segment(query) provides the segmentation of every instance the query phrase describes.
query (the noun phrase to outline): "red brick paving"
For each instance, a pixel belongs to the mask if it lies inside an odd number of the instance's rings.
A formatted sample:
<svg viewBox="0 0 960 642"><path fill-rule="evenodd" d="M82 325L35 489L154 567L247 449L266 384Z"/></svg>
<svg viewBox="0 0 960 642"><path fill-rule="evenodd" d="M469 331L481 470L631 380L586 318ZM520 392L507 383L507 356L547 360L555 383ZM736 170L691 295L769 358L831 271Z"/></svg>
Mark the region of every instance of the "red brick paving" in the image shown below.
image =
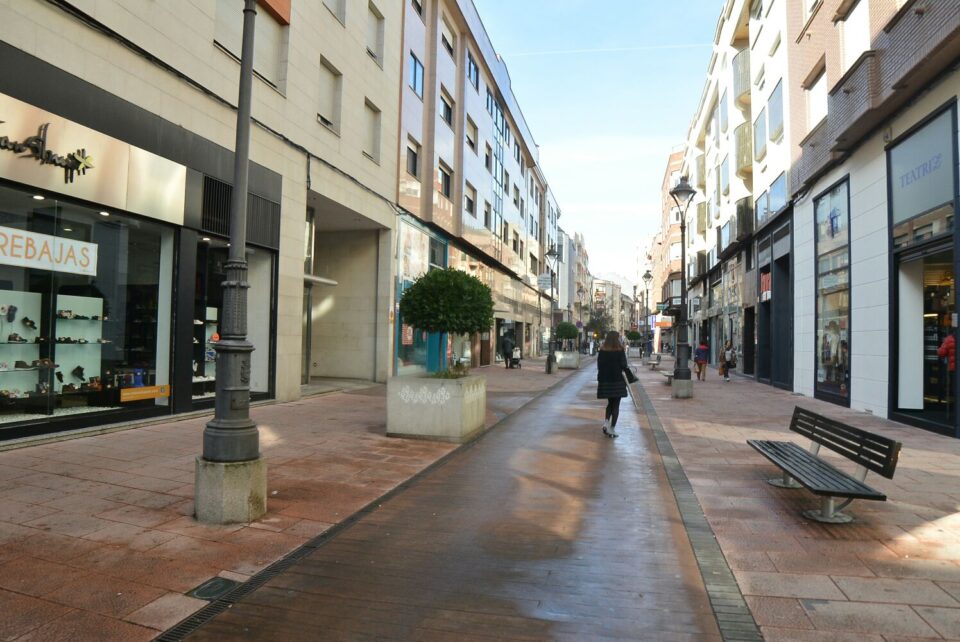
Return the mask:
<svg viewBox="0 0 960 642"><path fill-rule="evenodd" d="M641 383L648 393L750 607L768 642L838 641L891 642L895 640L940 639L960 640L960 441L774 388L739 377L726 384L712 370L706 382L695 381L693 400L673 400L660 375L640 367ZM866 481L888 495L888 502L855 502L846 510L858 520L850 525L826 525L804 519L800 511L818 506L817 498L805 491L780 489L764 483L767 478L779 476L779 471L745 444L747 439L783 439L809 445L787 429L795 404L904 442L899 464L893 481L870 473Z"/></svg>
<svg viewBox="0 0 960 642"><path fill-rule="evenodd" d="M148 425L131 430L0 451L0 640L148 640L207 604L185 596L185 592L217 574L242 581L413 476L455 447L448 444L385 437L385 399L382 385L367 389L308 398L297 402L256 407L251 413L261 428L261 450L268 463L268 514L250 525L210 526L199 524L192 518L194 459L200 452L203 427L208 417ZM546 376L542 361L528 360L522 370L480 369L488 378L488 425L493 424L572 371Z"/></svg>

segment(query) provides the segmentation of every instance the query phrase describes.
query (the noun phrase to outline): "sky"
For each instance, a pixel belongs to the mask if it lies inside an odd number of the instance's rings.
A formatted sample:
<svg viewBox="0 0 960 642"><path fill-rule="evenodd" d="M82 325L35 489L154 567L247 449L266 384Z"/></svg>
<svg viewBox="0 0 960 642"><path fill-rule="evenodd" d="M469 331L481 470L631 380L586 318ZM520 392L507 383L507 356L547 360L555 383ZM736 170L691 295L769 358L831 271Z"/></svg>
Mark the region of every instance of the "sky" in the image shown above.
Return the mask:
<svg viewBox="0 0 960 642"><path fill-rule="evenodd" d="M724 0L473 0L494 46L507 65L515 95L540 151L540 164L561 209L560 227L572 236L577 231L585 236L591 274L618 273L633 280L636 275L636 254L642 240L658 231L660 220L660 189L670 149L682 143L701 96L712 49L713 35Z"/></svg>

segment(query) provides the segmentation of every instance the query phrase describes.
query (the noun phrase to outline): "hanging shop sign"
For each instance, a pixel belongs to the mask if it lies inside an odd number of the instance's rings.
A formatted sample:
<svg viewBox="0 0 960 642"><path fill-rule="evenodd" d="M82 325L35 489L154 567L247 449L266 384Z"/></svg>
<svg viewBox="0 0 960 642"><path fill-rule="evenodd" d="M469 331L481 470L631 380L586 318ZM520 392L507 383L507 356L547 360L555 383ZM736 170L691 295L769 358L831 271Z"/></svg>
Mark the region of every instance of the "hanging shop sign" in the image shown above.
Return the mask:
<svg viewBox="0 0 960 642"><path fill-rule="evenodd" d="M186 167L8 96L0 94L0 177L49 191L96 203L107 208L122 210L179 225L183 225L186 182Z"/></svg>
<svg viewBox="0 0 960 642"><path fill-rule="evenodd" d="M0 264L91 276L97 276L97 244L5 227L0 227Z"/></svg>

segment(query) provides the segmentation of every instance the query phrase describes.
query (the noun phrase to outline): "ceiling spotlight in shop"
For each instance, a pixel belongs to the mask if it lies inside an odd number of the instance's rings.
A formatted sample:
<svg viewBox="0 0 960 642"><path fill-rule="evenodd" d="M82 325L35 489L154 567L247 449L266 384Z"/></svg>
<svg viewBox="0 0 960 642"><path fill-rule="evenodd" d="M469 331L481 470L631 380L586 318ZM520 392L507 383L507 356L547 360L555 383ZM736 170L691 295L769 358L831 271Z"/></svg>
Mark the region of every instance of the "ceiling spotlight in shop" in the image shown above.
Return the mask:
<svg viewBox="0 0 960 642"><path fill-rule="evenodd" d="M71 228L66 228L66 227L61 231L66 232L71 232L74 230Z"/></svg>
<svg viewBox="0 0 960 642"><path fill-rule="evenodd" d="M110 216L110 213L105 211L99 211L100 215L106 217Z"/></svg>
<svg viewBox="0 0 960 642"><path fill-rule="evenodd" d="M211 238L209 237L203 237L201 240L204 242L210 242L211 240Z"/></svg>
<svg viewBox="0 0 960 642"><path fill-rule="evenodd" d="M41 195L34 195L33 198L35 200L44 200L45 197Z"/></svg>

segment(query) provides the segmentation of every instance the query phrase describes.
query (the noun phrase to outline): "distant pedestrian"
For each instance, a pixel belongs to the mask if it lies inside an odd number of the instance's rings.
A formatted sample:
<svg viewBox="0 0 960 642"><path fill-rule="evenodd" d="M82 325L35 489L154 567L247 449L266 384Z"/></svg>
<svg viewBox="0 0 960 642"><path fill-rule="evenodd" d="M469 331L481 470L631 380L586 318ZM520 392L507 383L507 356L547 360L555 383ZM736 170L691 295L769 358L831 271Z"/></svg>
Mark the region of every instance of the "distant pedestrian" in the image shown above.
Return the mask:
<svg viewBox="0 0 960 642"><path fill-rule="evenodd" d="M709 356L709 348L705 341L701 340L694 354L694 360L697 377L697 379L705 381L706 373L706 366Z"/></svg>
<svg viewBox="0 0 960 642"><path fill-rule="evenodd" d="M730 382L730 370L736 367L736 352L732 346L732 342L728 340L725 344L721 355L720 368L725 381Z"/></svg>
<svg viewBox="0 0 960 642"><path fill-rule="evenodd" d="M501 345L501 351L505 364L505 368L511 368L511 364L515 345L512 335L509 331L502 336Z"/></svg>
<svg viewBox="0 0 960 642"><path fill-rule="evenodd" d="M599 350L597 363L598 367L597 376L598 383L597 392L597 399L607 399L605 418L602 429L604 435L612 438L619 437L615 429L618 420L620 403L622 398L627 396L627 384L624 377L634 382L636 378L630 369L627 360L618 332L610 330L606 335L605 339Z"/></svg>

